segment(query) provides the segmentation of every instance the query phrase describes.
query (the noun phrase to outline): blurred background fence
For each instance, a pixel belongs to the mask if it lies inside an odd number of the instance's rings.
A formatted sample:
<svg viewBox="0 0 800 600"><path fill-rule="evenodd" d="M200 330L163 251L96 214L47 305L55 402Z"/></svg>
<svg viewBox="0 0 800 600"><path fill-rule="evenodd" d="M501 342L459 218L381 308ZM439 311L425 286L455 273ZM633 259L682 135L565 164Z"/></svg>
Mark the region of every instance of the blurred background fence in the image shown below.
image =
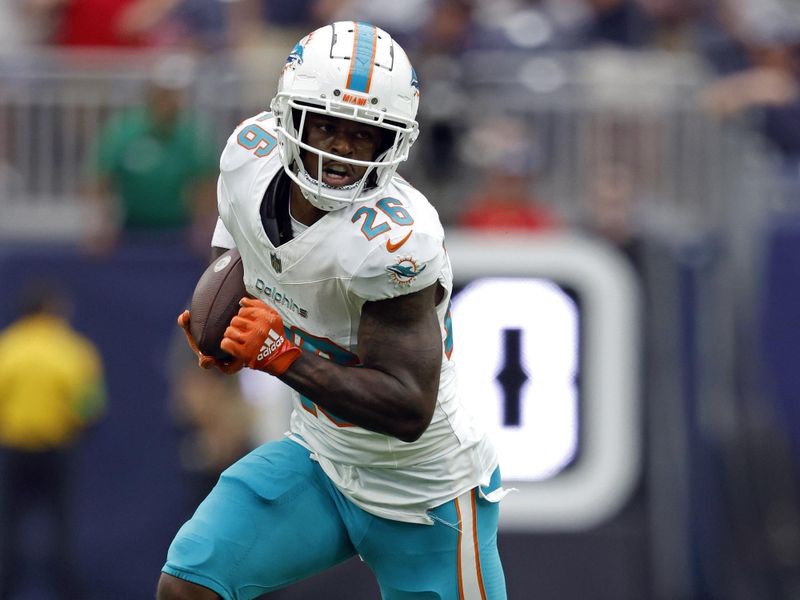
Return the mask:
<svg viewBox="0 0 800 600"><path fill-rule="evenodd" d="M575 223L586 219L601 188L612 180L627 197L618 199L640 216L686 227L718 227L779 205L778 189L766 160L766 146L741 119L720 121L704 109L700 97L710 79L693 56L653 52L632 54L612 50L539 55L479 50L464 55L455 74L438 58L419 61L419 72L430 83L421 107L421 137L406 175L436 195L438 209L447 223L455 223L466 199L480 183L488 166L528 172L536 199ZM90 153L105 123L114 115L142 105L163 52L95 52L59 50L0 59L0 196L5 214L0 231L6 235L79 237L87 225L86 194L93 177ZM284 52L283 47L265 51L257 75L249 66L213 57L184 67L188 108L212 130L215 148L221 148L232 129L247 116L267 109ZM496 149L508 126L521 138L512 151ZM760 198L746 207L744 198Z"/></svg>

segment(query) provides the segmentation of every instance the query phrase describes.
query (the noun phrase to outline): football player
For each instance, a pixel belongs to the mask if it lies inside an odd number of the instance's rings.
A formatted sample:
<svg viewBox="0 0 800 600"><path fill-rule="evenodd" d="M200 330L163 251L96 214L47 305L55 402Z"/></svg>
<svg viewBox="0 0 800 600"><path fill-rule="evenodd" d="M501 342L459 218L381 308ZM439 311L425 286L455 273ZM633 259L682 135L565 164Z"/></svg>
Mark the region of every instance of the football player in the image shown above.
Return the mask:
<svg viewBox="0 0 800 600"><path fill-rule="evenodd" d="M424 598L495 600L507 597L496 541L499 500L503 495L495 450L483 431L460 406L452 361L452 335L448 311L452 274L437 213L424 196L395 172L417 137L418 80L406 54L387 32L366 23L338 22L309 33L290 52L270 110L244 121L231 135L222 154L218 193L219 222L211 244L220 252L235 246L241 252L248 292L221 345L235 360L223 364L198 352L200 364L230 373L245 367L273 374L294 389L294 408L287 438L261 446L229 468L172 542L158 587L158 599L254 598L359 555L375 573L384 600ZM195 350L188 328L191 316L187 311L178 318Z"/></svg>

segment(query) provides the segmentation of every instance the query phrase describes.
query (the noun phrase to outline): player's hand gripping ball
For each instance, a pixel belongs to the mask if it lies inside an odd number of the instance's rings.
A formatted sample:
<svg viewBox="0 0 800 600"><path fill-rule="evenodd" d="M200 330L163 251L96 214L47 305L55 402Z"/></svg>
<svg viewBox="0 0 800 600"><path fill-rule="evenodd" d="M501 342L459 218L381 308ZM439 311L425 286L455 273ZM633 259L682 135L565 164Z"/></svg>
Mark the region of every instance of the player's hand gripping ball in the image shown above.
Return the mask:
<svg viewBox="0 0 800 600"><path fill-rule="evenodd" d="M243 362L232 358L226 359L218 359L203 353L199 348L190 330L191 318L190 310L186 310L180 314L177 321L186 336L187 342L192 350L198 358L198 362L199 366L205 369L216 368L225 373L230 374L237 372L244 367Z"/></svg>
<svg viewBox="0 0 800 600"><path fill-rule="evenodd" d="M301 356L301 350L286 338L283 322L280 316L275 310L259 300L244 297L240 303L241 307L237 315L232 320L230 325L226 330L220 346L223 350L253 369L265 371L273 375L281 375Z"/></svg>

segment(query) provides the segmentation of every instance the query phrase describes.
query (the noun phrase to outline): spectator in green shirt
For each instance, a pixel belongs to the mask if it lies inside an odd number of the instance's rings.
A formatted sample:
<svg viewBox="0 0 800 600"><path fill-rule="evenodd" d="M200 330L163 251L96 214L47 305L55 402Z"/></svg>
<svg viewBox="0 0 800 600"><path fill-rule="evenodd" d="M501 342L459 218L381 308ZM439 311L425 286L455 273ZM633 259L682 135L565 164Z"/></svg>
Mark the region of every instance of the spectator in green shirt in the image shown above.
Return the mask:
<svg viewBox="0 0 800 600"><path fill-rule="evenodd" d="M185 88L191 81L190 64L175 61L176 57L172 57L158 66L147 91L145 105L111 117L97 140L95 153L96 183L93 196L98 201L101 227L92 239L94 250L110 250L114 245L122 232L156 232L189 230L190 226L209 228L204 215L215 214L215 181L217 148L200 124L183 109Z"/></svg>

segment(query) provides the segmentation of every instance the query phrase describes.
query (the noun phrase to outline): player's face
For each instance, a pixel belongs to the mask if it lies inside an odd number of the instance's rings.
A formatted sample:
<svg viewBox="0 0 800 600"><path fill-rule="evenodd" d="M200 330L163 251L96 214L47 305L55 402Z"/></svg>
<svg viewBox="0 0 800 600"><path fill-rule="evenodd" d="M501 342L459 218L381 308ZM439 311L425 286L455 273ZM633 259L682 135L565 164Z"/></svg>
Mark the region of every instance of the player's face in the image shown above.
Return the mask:
<svg viewBox="0 0 800 600"><path fill-rule="evenodd" d="M381 132L377 127L348 120L308 112L304 129L304 141L313 147L345 158L370 161L376 158L381 142ZM350 185L360 180L366 171L367 167L351 165L331 159L323 158L322 180L327 186L338 187ZM317 178L319 157L311 152L303 152L302 157L305 168L311 176Z"/></svg>

